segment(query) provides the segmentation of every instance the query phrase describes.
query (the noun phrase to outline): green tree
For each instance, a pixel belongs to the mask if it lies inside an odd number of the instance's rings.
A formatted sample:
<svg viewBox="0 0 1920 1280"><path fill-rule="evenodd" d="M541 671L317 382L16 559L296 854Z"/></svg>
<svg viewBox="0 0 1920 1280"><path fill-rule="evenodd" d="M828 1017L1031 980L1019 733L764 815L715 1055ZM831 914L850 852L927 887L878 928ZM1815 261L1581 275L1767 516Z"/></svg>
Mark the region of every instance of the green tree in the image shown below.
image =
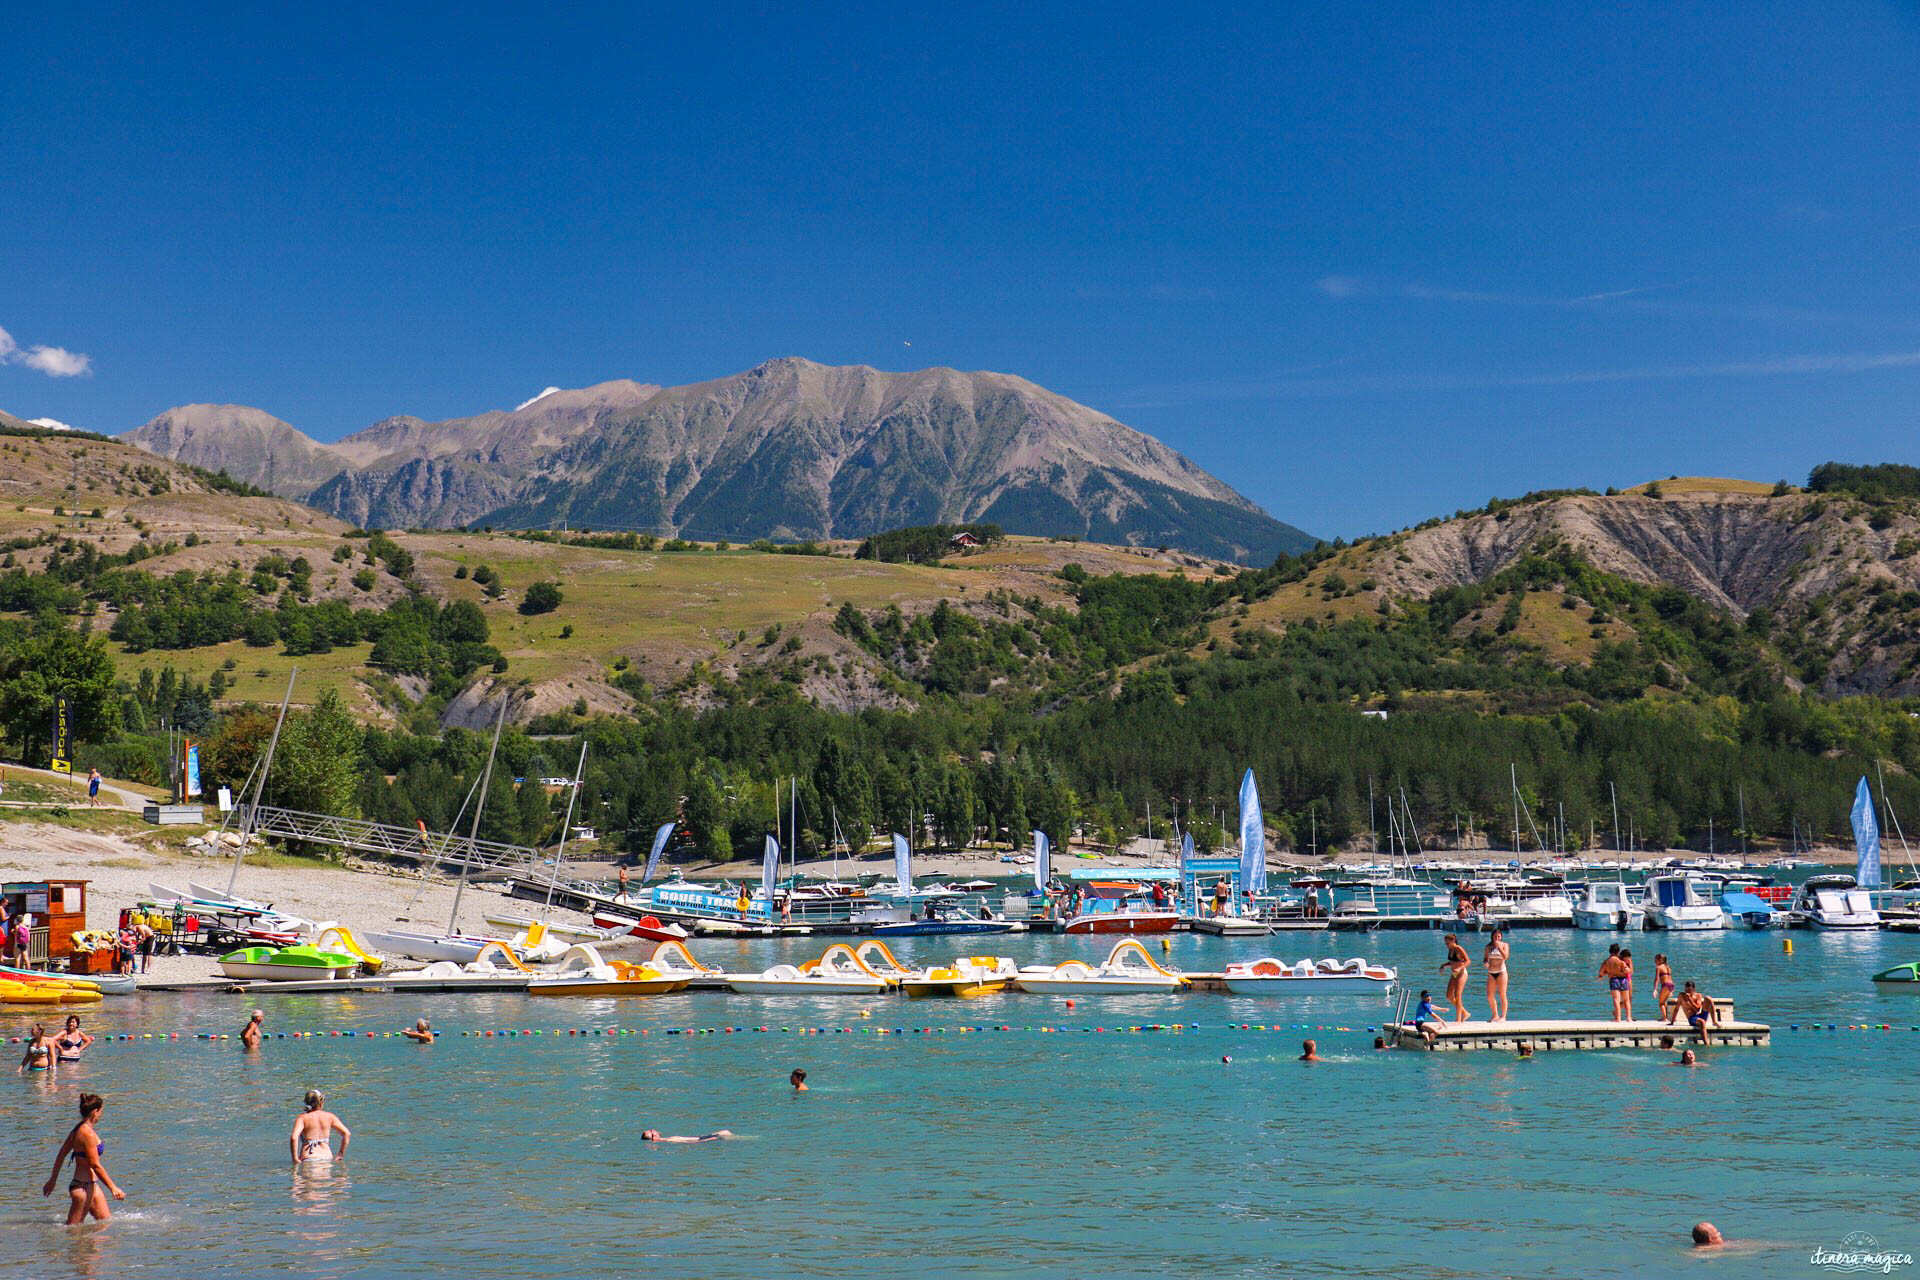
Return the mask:
<svg viewBox="0 0 1920 1280"><path fill-rule="evenodd" d="M563 597L559 585L551 581L537 581L528 587L518 610L524 615L535 615L551 612L561 604Z"/></svg>
<svg viewBox="0 0 1920 1280"><path fill-rule="evenodd" d="M356 796L363 755L363 734L335 689L326 689L310 710L288 715L265 787L265 803L308 812L358 817Z"/></svg>
<svg viewBox="0 0 1920 1280"><path fill-rule="evenodd" d="M66 696L74 744L104 742L119 734L121 699L116 689L113 661L101 638L83 636L49 613L28 624L0 625L0 725L9 741L18 744L22 757L35 759L51 753L55 695Z"/></svg>

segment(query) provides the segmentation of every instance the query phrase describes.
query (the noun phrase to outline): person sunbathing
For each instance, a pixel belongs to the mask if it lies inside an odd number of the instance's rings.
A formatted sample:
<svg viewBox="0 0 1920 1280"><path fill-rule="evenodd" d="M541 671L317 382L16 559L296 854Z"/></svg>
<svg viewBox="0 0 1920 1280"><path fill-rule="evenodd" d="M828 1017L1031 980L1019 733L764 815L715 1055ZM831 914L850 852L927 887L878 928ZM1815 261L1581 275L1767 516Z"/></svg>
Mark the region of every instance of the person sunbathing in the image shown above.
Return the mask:
<svg viewBox="0 0 1920 1280"><path fill-rule="evenodd" d="M721 1129L705 1135L694 1136L665 1135L654 1129L644 1130L641 1136L644 1141L669 1144L686 1144L728 1139L735 1136L729 1130Z"/></svg>

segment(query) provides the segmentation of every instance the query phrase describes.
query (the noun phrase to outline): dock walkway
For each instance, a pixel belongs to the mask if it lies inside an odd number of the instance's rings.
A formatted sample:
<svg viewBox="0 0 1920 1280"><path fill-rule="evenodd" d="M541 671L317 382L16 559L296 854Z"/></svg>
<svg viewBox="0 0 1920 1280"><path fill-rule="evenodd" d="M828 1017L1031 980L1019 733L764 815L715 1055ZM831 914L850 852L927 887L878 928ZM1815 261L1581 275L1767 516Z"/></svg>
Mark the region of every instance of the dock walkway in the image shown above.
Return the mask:
<svg viewBox="0 0 1920 1280"><path fill-rule="evenodd" d="M1700 1040L1689 1027L1653 1020L1618 1022L1606 1020L1544 1019L1491 1022L1478 1020L1435 1028L1434 1051L1498 1050L1515 1053L1522 1042L1530 1044L1535 1052L1572 1049L1662 1048L1662 1039L1671 1038L1673 1050L1700 1046ZM1710 1029L1712 1045L1768 1046L1771 1038L1771 1026L1734 1020L1729 1009L1723 1010L1721 1023ZM1422 1035L1411 1023L1389 1023L1383 1028L1391 1047L1420 1051L1430 1049Z"/></svg>

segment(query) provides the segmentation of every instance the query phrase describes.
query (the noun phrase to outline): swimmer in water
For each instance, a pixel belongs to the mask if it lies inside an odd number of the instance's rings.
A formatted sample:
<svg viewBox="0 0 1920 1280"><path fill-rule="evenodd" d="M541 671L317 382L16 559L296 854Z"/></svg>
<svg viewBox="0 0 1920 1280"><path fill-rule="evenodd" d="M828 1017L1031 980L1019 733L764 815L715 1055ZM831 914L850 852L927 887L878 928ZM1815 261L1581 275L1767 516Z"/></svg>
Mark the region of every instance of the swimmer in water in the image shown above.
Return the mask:
<svg viewBox="0 0 1920 1280"><path fill-rule="evenodd" d="M1379 1051L1389 1049L1384 1037L1376 1036L1373 1046L1374 1050Z"/></svg>
<svg viewBox="0 0 1920 1280"><path fill-rule="evenodd" d="M1530 1059L1534 1056L1534 1050L1530 1043L1525 1042L1521 1042L1518 1046L1516 1058L1521 1060Z"/></svg>
<svg viewBox="0 0 1920 1280"><path fill-rule="evenodd" d="M1696 1248L1721 1246L1726 1243L1721 1233L1712 1223L1703 1221L1694 1225L1691 1232L1692 1243Z"/></svg>
<svg viewBox="0 0 1920 1280"><path fill-rule="evenodd" d="M318 1090L309 1090L304 1097L304 1110L296 1119L290 1137L290 1156L295 1169L305 1162L329 1162L336 1157L331 1145L331 1135L336 1132L342 1137L338 1155L343 1159L351 1139L350 1130L337 1116L324 1108L324 1095Z"/></svg>
<svg viewBox="0 0 1920 1280"><path fill-rule="evenodd" d="M250 1050L259 1049L263 1036L264 1010L255 1008L239 1037L243 1047Z"/></svg>
<svg viewBox="0 0 1920 1280"><path fill-rule="evenodd" d="M70 1063L79 1061L83 1051L94 1042L95 1038L81 1030L79 1016L69 1014L66 1019L63 1031L54 1041L59 1062Z"/></svg>
<svg viewBox="0 0 1920 1280"><path fill-rule="evenodd" d="M66 1222L69 1226L78 1224L90 1216L103 1222L112 1216L106 1197L110 1193L113 1200L125 1200L124 1192L114 1184L100 1160L103 1149L96 1128L103 1110L103 1100L93 1093L82 1093L78 1102L80 1120L68 1134L56 1156L51 1174L43 1185L42 1196L51 1196L63 1163L71 1157L74 1165L69 1191L70 1202Z"/></svg>
<svg viewBox="0 0 1920 1280"><path fill-rule="evenodd" d="M53 1044L47 1039L44 1026L36 1023L19 1068L19 1074L43 1071L50 1073L55 1072L57 1060Z"/></svg>
<svg viewBox="0 0 1920 1280"><path fill-rule="evenodd" d="M1325 1061L1317 1053L1317 1048L1315 1040L1305 1040L1303 1044L1303 1051L1298 1060L1304 1062L1320 1062Z"/></svg>
<svg viewBox="0 0 1920 1280"><path fill-rule="evenodd" d="M807 1074L805 1070L796 1068L790 1074L789 1081L795 1093L808 1091L806 1080Z"/></svg>
<svg viewBox="0 0 1920 1280"><path fill-rule="evenodd" d="M419 1018L413 1028L403 1030L401 1034L405 1037L422 1044L430 1044L434 1042L435 1036L427 1019Z"/></svg>
<svg viewBox="0 0 1920 1280"><path fill-rule="evenodd" d="M644 1131L641 1136L643 1141L667 1144L689 1144L734 1138L730 1130L723 1129L714 1131L706 1135L694 1136L664 1135L657 1130L649 1129Z"/></svg>
<svg viewBox="0 0 1920 1280"><path fill-rule="evenodd" d="M1692 1049L1686 1049L1682 1053L1680 1058L1670 1065L1682 1067L1692 1067L1697 1065L1696 1055Z"/></svg>

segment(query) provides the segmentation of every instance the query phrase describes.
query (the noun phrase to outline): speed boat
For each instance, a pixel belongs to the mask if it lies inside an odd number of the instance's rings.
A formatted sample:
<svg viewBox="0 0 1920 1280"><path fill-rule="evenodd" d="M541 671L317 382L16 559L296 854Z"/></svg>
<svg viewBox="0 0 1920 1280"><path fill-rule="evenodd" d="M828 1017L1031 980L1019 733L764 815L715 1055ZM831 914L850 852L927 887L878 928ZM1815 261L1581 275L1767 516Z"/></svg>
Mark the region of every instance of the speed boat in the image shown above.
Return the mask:
<svg viewBox="0 0 1920 1280"><path fill-rule="evenodd" d="M727 975L728 984L736 993L764 995L795 994L880 994L894 989L896 981L877 972L845 944L834 944L820 957L801 966L780 963L760 973Z"/></svg>
<svg viewBox="0 0 1920 1280"><path fill-rule="evenodd" d="M873 934L883 936L924 936L1005 934L1025 927L1010 921L987 919L958 912L954 914L924 919L878 923L872 926Z"/></svg>
<svg viewBox="0 0 1920 1280"><path fill-rule="evenodd" d="M1717 902L1720 879L1686 872L1651 876L1647 882L1645 928L1675 931L1715 931L1728 929L1728 918Z"/></svg>
<svg viewBox="0 0 1920 1280"><path fill-rule="evenodd" d="M1394 987L1398 971L1357 957L1342 961L1332 959L1304 960L1290 966L1271 957L1229 964L1224 972L1224 983L1230 993L1238 995L1258 995L1383 993Z"/></svg>
<svg viewBox="0 0 1920 1280"><path fill-rule="evenodd" d="M1869 892L1858 887L1854 877L1846 874L1814 875L1799 886L1790 909L1799 920L1816 929L1831 931L1879 929L1881 923L1880 913L1875 909Z"/></svg>
<svg viewBox="0 0 1920 1280"><path fill-rule="evenodd" d="M1642 927L1644 916L1641 906L1633 901L1624 881L1592 881L1573 909L1573 920L1576 928L1588 931L1636 931Z"/></svg>
<svg viewBox="0 0 1920 1280"><path fill-rule="evenodd" d="M1719 905L1730 920L1745 928L1757 930L1764 930L1781 924L1783 913L1776 911L1771 904L1751 893L1742 891L1731 891L1721 894Z"/></svg>
<svg viewBox="0 0 1920 1280"><path fill-rule="evenodd" d="M901 987L909 997L918 998L947 996L970 997L999 993L1006 990L1019 976L1019 968L1012 958L995 956L957 957L950 965L933 967L901 982Z"/></svg>
<svg viewBox="0 0 1920 1280"><path fill-rule="evenodd" d="M550 974L536 975L525 987L529 995L558 997L643 996L665 994L683 989L688 979L667 974L651 966L604 960L591 944L577 944L566 951Z"/></svg>
<svg viewBox="0 0 1920 1280"><path fill-rule="evenodd" d="M293 981L344 980L355 976L360 968L361 958L343 952L323 951L309 943L284 948L258 947L243 948L220 957L217 965L226 976L244 981Z"/></svg>
<svg viewBox="0 0 1920 1280"><path fill-rule="evenodd" d="M1137 940L1127 939L1115 945L1106 960L1098 968L1076 960L1053 966L1031 966L1020 969L1015 985L1022 991L1041 994L1125 994L1170 993L1185 985L1185 977L1161 967Z"/></svg>

